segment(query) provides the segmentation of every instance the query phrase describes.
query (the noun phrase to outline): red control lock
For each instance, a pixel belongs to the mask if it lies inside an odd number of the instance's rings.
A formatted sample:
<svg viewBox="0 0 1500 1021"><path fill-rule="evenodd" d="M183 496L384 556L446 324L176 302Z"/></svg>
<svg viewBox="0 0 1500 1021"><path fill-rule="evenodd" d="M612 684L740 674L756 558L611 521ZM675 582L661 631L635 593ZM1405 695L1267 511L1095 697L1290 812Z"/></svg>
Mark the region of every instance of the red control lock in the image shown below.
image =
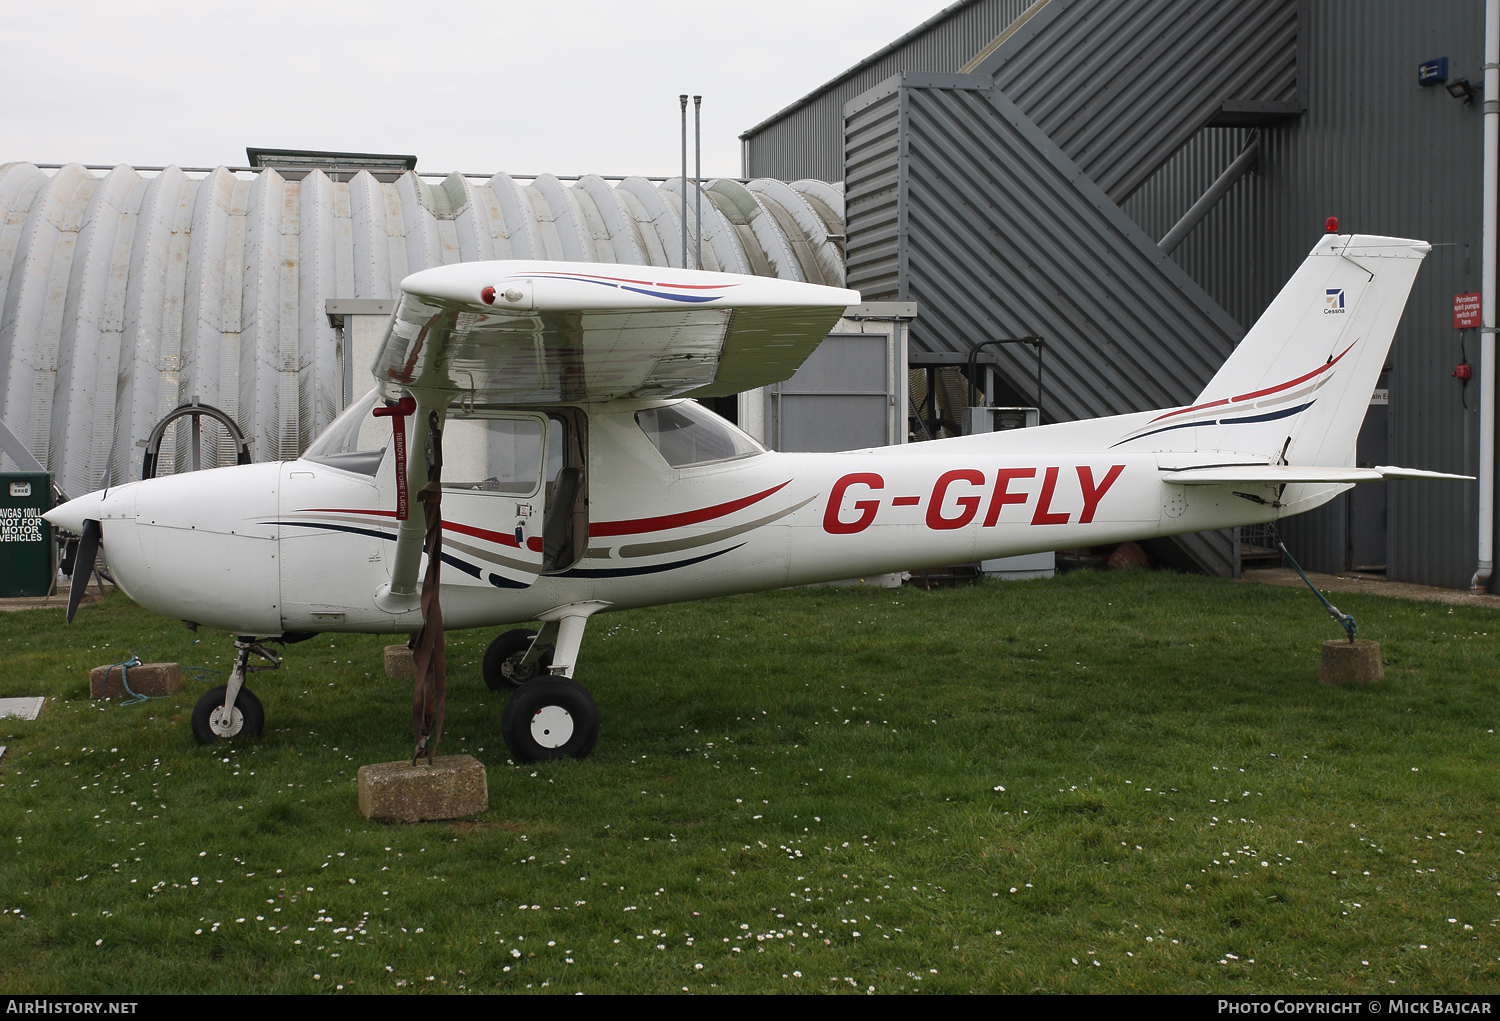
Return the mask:
<svg viewBox="0 0 1500 1021"><path fill-rule="evenodd" d="M406 472L406 445L405 418L415 411L416 403L413 397L405 395L396 404L388 406L377 406L372 413L374 417L391 417L393 426L393 440L396 469L397 502L396 515L397 520L404 521L408 519L409 513L408 486Z"/></svg>

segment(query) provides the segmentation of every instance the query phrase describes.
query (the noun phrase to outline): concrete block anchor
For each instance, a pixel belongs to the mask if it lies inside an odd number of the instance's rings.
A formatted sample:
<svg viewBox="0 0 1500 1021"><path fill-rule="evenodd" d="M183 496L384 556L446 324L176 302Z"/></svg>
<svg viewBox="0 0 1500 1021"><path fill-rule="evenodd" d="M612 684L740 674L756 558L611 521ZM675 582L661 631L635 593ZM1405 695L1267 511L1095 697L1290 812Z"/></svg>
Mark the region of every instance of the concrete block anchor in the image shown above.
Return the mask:
<svg viewBox="0 0 1500 1021"><path fill-rule="evenodd" d="M94 667L90 672L90 698L95 700L104 699L127 698L126 683L135 696L158 697L178 692L182 686L182 671L179 663L146 663L130 666L122 678L122 669L118 664Z"/></svg>
<svg viewBox="0 0 1500 1021"><path fill-rule="evenodd" d="M1344 639L1331 639L1322 644L1320 679L1322 683L1331 685L1372 683L1383 679L1383 665L1378 642L1360 639L1351 641Z"/></svg>
<svg viewBox="0 0 1500 1021"><path fill-rule="evenodd" d="M385 671L388 677L394 678L415 677L415 666L413 650L404 644L386 646L384 650L384 661Z"/></svg>
<svg viewBox="0 0 1500 1021"><path fill-rule="evenodd" d="M456 819L483 813L488 808L487 775L484 766L471 755L437 756L430 767L424 760L415 765L402 761L365 765L358 770L358 799L361 812L369 821L410 823Z"/></svg>

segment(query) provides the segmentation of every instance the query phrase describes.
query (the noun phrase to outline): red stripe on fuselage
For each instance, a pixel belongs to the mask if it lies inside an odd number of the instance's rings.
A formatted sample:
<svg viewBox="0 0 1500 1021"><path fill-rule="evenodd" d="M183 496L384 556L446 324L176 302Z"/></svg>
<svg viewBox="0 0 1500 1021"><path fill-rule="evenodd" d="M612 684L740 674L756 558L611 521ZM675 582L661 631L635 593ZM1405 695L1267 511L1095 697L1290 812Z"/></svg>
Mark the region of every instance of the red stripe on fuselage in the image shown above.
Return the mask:
<svg viewBox="0 0 1500 1021"><path fill-rule="evenodd" d="M719 518L754 504L774 494L790 484L789 480L777 486L754 495L737 500L697 510L655 517L632 520L594 523L590 525L590 537L597 537L637 534L664 530L703 522Z"/></svg>

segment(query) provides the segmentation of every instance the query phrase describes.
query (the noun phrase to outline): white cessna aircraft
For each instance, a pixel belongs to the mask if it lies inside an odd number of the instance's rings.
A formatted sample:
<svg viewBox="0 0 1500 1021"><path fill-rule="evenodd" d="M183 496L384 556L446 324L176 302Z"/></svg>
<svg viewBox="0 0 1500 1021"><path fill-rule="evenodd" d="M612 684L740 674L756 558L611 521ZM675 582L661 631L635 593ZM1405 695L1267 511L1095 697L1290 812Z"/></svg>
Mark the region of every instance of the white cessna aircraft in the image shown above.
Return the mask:
<svg viewBox="0 0 1500 1021"><path fill-rule="evenodd" d="M1267 522L1319 506L1354 483L1394 478L1464 478L1417 470L1354 467L1355 440L1427 244L1413 239L1326 234L1193 405L1021 430L832 454L771 452L688 397L728 395L789 378L858 295L853 291L765 278L667 269L520 261L454 264L408 276L373 368L377 387L342 413L299 459L194 472L108 488L51 510L48 520L83 536L79 565L86 579L99 544L122 591L153 612L243 635L230 683L205 695L194 714L194 730L205 742L259 734L264 711L242 681L256 637L293 641L320 632L417 633L423 626L424 522L409 506L440 460L441 558L428 577L437 643L437 729L441 727L441 631L538 619L542 632L506 631L487 649L482 675L492 689L515 688L502 723L507 744L520 760L587 755L598 736L598 708L573 676L587 619L599 612L937 565ZM414 712L422 754L422 692Z"/></svg>

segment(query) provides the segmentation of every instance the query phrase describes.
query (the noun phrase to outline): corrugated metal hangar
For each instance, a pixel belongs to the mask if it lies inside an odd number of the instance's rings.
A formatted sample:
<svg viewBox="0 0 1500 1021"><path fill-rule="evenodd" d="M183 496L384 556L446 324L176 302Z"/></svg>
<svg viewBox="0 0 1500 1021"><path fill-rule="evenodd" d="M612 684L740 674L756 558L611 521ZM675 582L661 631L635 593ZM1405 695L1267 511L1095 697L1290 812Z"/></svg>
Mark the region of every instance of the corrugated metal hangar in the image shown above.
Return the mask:
<svg viewBox="0 0 1500 1021"><path fill-rule="evenodd" d="M193 396L230 413L248 438L256 461L295 457L369 381L365 372L399 282L410 273L449 262L515 257L680 267L683 181L582 177L569 183L547 174L521 181L501 173L479 181L456 174L429 180L406 168L292 155L268 166L187 172L172 166L143 173L122 165L99 175L77 164L46 171L26 162L0 165L0 419L55 476L60 489L75 495L141 475L143 446L157 421ZM842 285L843 200L838 188L819 181L713 181L703 184L702 268ZM206 421L204 466L235 463L235 447L228 434ZM169 435L161 457L163 473L188 466L187 429ZM688 202L688 260L698 253L695 203Z"/></svg>
<svg viewBox="0 0 1500 1021"><path fill-rule="evenodd" d="M1331 215L1347 230L1423 238L1436 245L1417 281L1376 399L1362 435L1359 459L1479 475L1478 329L1454 330L1452 297L1481 290L1482 104L1472 98L1483 77L1484 7L1474 0L1129 0L970 0L952 5L918 29L742 135L745 173L778 177L816 176L846 182L848 284L869 300L915 300L920 312L910 329L912 363L949 362L985 339L1039 335L1047 341L1046 422L1141 410L1190 399L1299 264ZM1463 589L1476 569L1477 484L1438 487L1391 481L1361 488L1281 528L1303 563L1324 570L1381 567L1394 579ZM1005 385L1017 395L1034 394L1035 361L1014 346L986 352ZM1200 536L1185 547L1208 570L1233 572L1239 547L1226 536ZM1419 66L1441 60L1443 72L1419 81ZM1455 365L1475 363L1474 380L1454 378Z"/></svg>
<svg viewBox="0 0 1500 1021"><path fill-rule="evenodd" d="M1183 404L1196 395L1336 215L1345 231L1415 236L1432 242L1360 440L1359 460L1479 475L1479 381L1454 377L1454 366L1478 361L1479 330L1453 328L1452 297L1480 291L1482 4L1463 0L963 0L743 135L743 179L703 182L703 267L851 286L865 297L793 381L718 408L781 449L845 449L926 435L943 399L950 418L963 401L948 390L966 362L996 404L1037 405L1048 423ZM253 152L252 168L0 167L0 418L73 494L140 473L140 445L163 414L193 396L231 412L261 461L297 454L351 397L367 337L403 275L440 263L511 256L681 266L683 180L418 175L412 159ZM1282 527L1295 553L1314 569L1382 569L1392 579L1467 588L1477 560L1477 485L1370 484ZM1224 532L1165 540L1161 556L1234 575L1257 538ZM233 442L207 425L219 464L234 459ZM162 448L167 469L189 467L186 443ZM990 343L1025 337L1042 337L1042 348Z"/></svg>

